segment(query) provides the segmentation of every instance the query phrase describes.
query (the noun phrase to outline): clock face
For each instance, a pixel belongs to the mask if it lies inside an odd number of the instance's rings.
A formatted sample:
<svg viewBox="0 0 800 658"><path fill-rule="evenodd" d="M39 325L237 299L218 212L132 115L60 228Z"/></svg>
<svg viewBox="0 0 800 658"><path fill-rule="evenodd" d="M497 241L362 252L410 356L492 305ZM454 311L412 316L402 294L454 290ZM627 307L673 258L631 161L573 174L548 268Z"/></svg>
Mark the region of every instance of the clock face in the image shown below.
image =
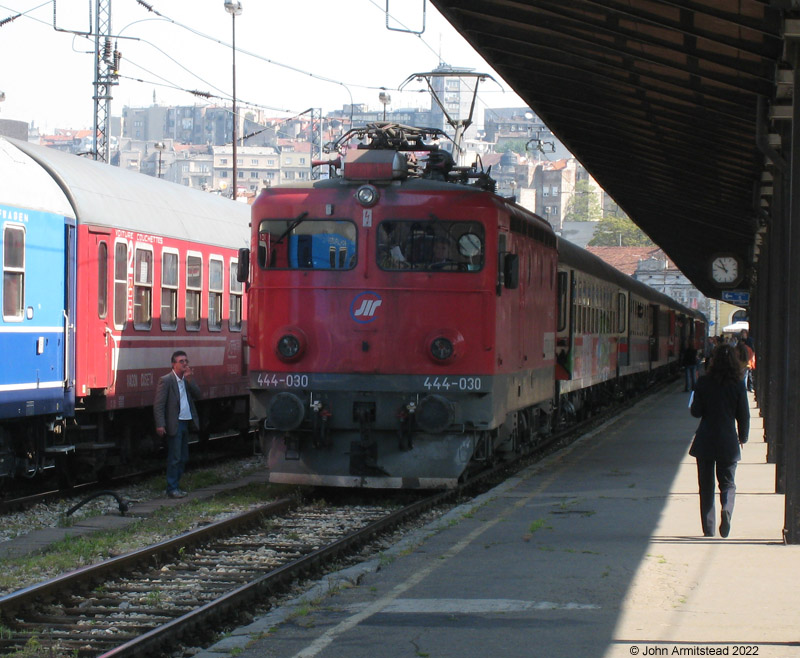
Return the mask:
<svg viewBox="0 0 800 658"><path fill-rule="evenodd" d="M714 281L721 284L730 284L734 283L740 278L739 263L735 257L731 256L719 256L712 261L711 270L711 274Z"/></svg>

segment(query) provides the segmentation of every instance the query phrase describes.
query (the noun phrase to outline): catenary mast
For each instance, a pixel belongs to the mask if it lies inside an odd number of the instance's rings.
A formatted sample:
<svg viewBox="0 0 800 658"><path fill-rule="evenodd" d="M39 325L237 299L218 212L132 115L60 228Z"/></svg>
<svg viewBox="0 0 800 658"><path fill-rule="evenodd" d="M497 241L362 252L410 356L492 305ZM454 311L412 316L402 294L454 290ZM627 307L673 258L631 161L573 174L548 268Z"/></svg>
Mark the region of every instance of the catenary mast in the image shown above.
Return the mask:
<svg viewBox="0 0 800 658"><path fill-rule="evenodd" d="M118 67L120 55L118 51L112 47L111 36L111 0L96 0L94 33L95 39L94 120L93 149L95 159L106 162L110 160L109 127L109 121L111 114L111 88L118 83Z"/></svg>

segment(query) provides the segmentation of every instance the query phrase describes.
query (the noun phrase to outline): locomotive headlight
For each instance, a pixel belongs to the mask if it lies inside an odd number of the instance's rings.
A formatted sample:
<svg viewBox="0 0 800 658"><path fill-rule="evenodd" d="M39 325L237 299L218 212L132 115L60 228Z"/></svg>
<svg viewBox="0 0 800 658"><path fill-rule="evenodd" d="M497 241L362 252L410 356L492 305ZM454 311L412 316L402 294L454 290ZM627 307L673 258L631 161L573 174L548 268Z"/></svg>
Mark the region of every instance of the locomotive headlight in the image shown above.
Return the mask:
<svg viewBox="0 0 800 658"><path fill-rule="evenodd" d="M299 354L301 345L299 339L292 334L285 334L279 340L277 346L277 350L280 357L287 360L295 358Z"/></svg>
<svg viewBox="0 0 800 658"><path fill-rule="evenodd" d="M430 350L433 357L440 361L445 361L451 358L454 353L454 347L452 342L447 337L439 336L431 342Z"/></svg>
<svg viewBox="0 0 800 658"><path fill-rule="evenodd" d="M355 195L357 202L366 207L370 207L376 204L379 198L379 192L373 185L364 185L359 187Z"/></svg>
<svg viewBox="0 0 800 658"><path fill-rule="evenodd" d="M306 353L308 344L306 335L300 328L292 325L286 325L276 329L272 335L271 340L277 357L284 362L296 362Z"/></svg>
<svg viewBox="0 0 800 658"><path fill-rule="evenodd" d="M465 352L466 345L464 337L459 331L451 329L440 328L429 333L424 340L424 349L429 360L435 364L442 366L451 364L462 356Z"/></svg>

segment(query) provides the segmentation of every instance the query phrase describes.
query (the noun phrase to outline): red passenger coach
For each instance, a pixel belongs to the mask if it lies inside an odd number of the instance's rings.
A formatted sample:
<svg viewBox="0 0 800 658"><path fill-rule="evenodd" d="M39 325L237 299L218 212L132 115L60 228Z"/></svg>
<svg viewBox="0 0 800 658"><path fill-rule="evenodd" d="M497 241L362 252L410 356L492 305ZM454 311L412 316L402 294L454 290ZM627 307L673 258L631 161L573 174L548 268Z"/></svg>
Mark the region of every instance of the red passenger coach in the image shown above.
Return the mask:
<svg viewBox="0 0 800 658"><path fill-rule="evenodd" d="M70 274L69 296L74 296L74 344L64 350L73 370L76 413L64 426L69 440L66 446L87 470L133 460L154 447L155 436L152 405L159 376L169 371L171 354L180 348L188 353L203 395L198 405L202 436L221 429L248 428L245 337L246 329L244 286L237 278L238 250L248 242L249 206L179 185L44 148L23 144L19 145L58 181L75 210L77 241L69 260L77 264Z"/></svg>
<svg viewBox="0 0 800 658"><path fill-rule="evenodd" d="M241 395L244 371L243 327L243 287L235 278L238 251L191 240L97 225L79 227L79 262L86 265L82 270L85 285L79 285L77 315L79 359L76 364L76 380L79 399L96 409L121 409L151 405L158 377L169 370L171 353L179 348L186 351L209 398Z"/></svg>
<svg viewBox="0 0 800 658"><path fill-rule="evenodd" d="M423 146L412 129L403 127L401 136L372 131L371 146L348 151L340 178L264 190L253 205L249 332L251 405L269 449L270 479L277 482L376 487L437 487L454 485L471 461L489 459L497 450L512 450L540 424L551 409L555 342L556 246L553 231L544 220L491 193L492 180L471 170L454 167L449 154ZM416 164L421 151L425 164Z"/></svg>
<svg viewBox="0 0 800 658"><path fill-rule="evenodd" d="M702 346L707 323L701 313L684 307L666 295L622 273L592 254L563 239L559 239L559 289L557 347L557 370L559 409L580 416L616 397L641 390L653 382L675 373L680 365L681 346L689 342Z"/></svg>

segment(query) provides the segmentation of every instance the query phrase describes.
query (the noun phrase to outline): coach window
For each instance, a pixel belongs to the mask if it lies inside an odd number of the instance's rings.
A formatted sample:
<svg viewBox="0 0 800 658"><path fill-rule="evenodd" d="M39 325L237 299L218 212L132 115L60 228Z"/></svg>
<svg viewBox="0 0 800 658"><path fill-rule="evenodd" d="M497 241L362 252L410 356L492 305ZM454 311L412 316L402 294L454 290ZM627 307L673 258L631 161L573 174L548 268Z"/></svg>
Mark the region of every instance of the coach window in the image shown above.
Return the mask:
<svg viewBox="0 0 800 658"><path fill-rule="evenodd" d="M161 310L160 317L162 330L173 330L177 329L178 304L179 260L178 253L164 250L162 254L161 285Z"/></svg>
<svg viewBox="0 0 800 658"><path fill-rule="evenodd" d="M243 283L237 280L237 275L238 259L232 259L230 263L229 280L229 330L234 331L241 331L242 327L243 287Z"/></svg>
<svg viewBox="0 0 800 658"><path fill-rule="evenodd" d="M201 304L202 282L202 257L198 254L188 254L187 259L186 286L186 300L185 321L186 329L196 331L200 329Z"/></svg>
<svg viewBox="0 0 800 658"><path fill-rule="evenodd" d="M635 314L634 325L636 335L642 336L646 336L649 334L647 313L644 304L638 301L634 302Z"/></svg>
<svg viewBox="0 0 800 658"><path fill-rule="evenodd" d="M208 329L212 331L220 331L222 326L222 311L223 279L224 263L221 258L211 257L209 261L209 294L208 317Z"/></svg>
<svg viewBox="0 0 800 658"><path fill-rule="evenodd" d="M108 257L108 250L106 241L100 241L98 245L98 318L106 318L107 314Z"/></svg>
<svg viewBox="0 0 800 658"><path fill-rule="evenodd" d="M115 244L114 273L114 325L116 329L123 329L126 323L127 313L127 273L128 253L127 242L120 241Z"/></svg>
<svg viewBox="0 0 800 658"><path fill-rule="evenodd" d="M420 221L398 220L385 220L378 225L376 258L380 268L389 271L471 272L481 270L484 264L485 248L485 233L482 223L471 221L443 221L439 219Z"/></svg>
<svg viewBox="0 0 800 658"><path fill-rule="evenodd" d="M352 269L356 262L356 228L354 223L347 220L321 219L308 219L304 213L294 219L274 220L262 220L259 225L257 261L261 269L343 270Z"/></svg>
<svg viewBox="0 0 800 658"><path fill-rule="evenodd" d="M7 321L23 321L25 270L25 231L24 226L8 225L4 228L3 257L3 319Z"/></svg>
<svg viewBox="0 0 800 658"><path fill-rule="evenodd" d="M568 308L567 304L568 300L568 272L558 272L557 278L558 284L558 322L557 331L565 331L567 327L567 318Z"/></svg>
<svg viewBox="0 0 800 658"><path fill-rule="evenodd" d="M626 321L627 315L626 308L626 303L627 301L624 293L618 293L618 327L617 329L618 333L624 333L626 329Z"/></svg>
<svg viewBox="0 0 800 658"><path fill-rule="evenodd" d="M150 330L152 322L152 296L153 264L153 252L151 248L137 248L135 249L134 280L134 328L138 330Z"/></svg>

